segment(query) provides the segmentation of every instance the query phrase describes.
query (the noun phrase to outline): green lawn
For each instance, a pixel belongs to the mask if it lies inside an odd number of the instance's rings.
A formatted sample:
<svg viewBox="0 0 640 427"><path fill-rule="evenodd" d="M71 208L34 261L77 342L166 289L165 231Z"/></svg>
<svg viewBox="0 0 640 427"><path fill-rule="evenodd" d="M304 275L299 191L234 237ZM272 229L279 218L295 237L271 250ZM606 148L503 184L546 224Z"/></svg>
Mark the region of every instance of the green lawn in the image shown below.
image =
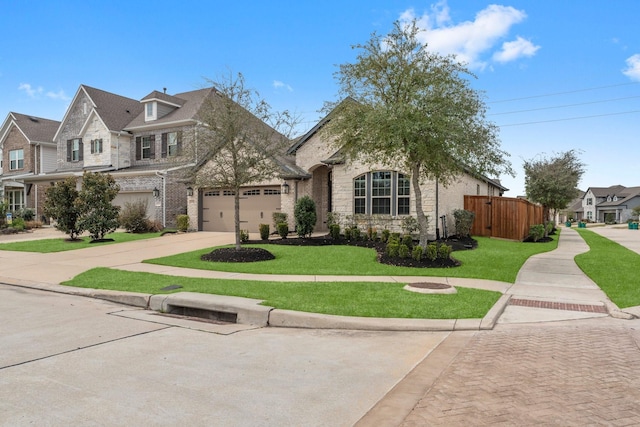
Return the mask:
<svg viewBox="0 0 640 427"><path fill-rule="evenodd" d="M0 250L29 252L48 253L59 252L86 248L90 247L106 245L116 243L120 243L137 240L159 237L161 233L152 233L136 234L121 232L109 234L104 238L114 239L113 242L90 243L90 237L83 237L76 241L68 241L64 238L60 238L13 242L0 244Z"/></svg>
<svg viewBox="0 0 640 427"><path fill-rule="evenodd" d="M623 308L640 305L640 277L637 272L640 264L640 255L594 232L583 229L577 230L590 247L590 251L576 256L575 260L577 264L607 295L618 307Z"/></svg>
<svg viewBox="0 0 640 427"><path fill-rule="evenodd" d="M554 236L554 241L545 243L525 243L478 237L478 248L474 250L453 252L453 257L463 262L460 267L443 269L439 268L426 269L420 268L397 267L378 263L374 249L350 246L304 247L280 245L250 245L267 249L277 257L273 260L254 263L225 263L201 261L200 256L211 251L212 248L144 261L149 263L197 269L266 274L345 275L364 275L429 276L475 278L495 280L513 283L519 270L528 257L537 253L549 251L556 248L558 236Z"/></svg>
<svg viewBox="0 0 640 427"><path fill-rule="evenodd" d="M70 286L99 289L106 289L157 294L170 292L160 291L164 287L178 283L183 288L171 292L186 291L244 297L265 300L263 305L298 311L348 316L398 318L456 319L461 318L482 318L501 296L500 292L495 292L463 288L457 288L458 294L440 295L421 294L402 290L403 284L396 283L360 282L272 282L192 278L169 276L148 273L132 272L102 268L96 268L81 274L62 284Z"/></svg>

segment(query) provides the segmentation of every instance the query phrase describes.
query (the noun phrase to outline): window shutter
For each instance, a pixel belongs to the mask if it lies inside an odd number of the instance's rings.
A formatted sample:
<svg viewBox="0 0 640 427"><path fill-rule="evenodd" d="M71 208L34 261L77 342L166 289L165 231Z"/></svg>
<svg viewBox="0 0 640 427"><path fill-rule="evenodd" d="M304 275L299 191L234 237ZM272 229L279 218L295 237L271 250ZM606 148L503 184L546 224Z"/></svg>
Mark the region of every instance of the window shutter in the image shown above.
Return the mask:
<svg viewBox="0 0 640 427"><path fill-rule="evenodd" d="M72 156L72 140L67 140L67 153L66 160L67 162L71 162Z"/></svg>
<svg viewBox="0 0 640 427"><path fill-rule="evenodd" d="M167 133L162 133L161 136L161 156L162 158L166 158L167 157L168 149L167 144L168 146L168 137Z"/></svg>
<svg viewBox="0 0 640 427"><path fill-rule="evenodd" d="M97 140L91 140L90 145L90 150L91 154L93 154L95 153L96 141Z"/></svg>
<svg viewBox="0 0 640 427"><path fill-rule="evenodd" d="M182 154L182 131L178 131L177 136L177 151L176 155L179 156Z"/></svg>
<svg viewBox="0 0 640 427"><path fill-rule="evenodd" d="M83 161L83 143L82 139L80 139L79 144L79 158L78 156L79 161Z"/></svg>
<svg viewBox="0 0 640 427"><path fill-rule="evenodd" d="M141 160L142 150L142 148L141 137L137 136L135 140L136 140L136 160Z"/></svg>
<svg viewBox="0 0 640 427"><path fill-rule="evenodd" d="M155 147L156 143L155 139L155 135L151 135L150 152L150 159L155 159Z"/></svg>

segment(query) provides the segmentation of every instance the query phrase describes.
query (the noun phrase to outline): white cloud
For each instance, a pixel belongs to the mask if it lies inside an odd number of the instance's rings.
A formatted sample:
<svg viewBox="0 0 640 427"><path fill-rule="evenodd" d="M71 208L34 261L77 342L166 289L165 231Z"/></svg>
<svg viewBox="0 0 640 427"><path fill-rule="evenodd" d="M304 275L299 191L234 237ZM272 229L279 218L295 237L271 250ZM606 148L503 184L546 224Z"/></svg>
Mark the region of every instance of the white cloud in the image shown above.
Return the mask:
<svg viewBox="0 0 640 427"><path fill-rule="evenodd" d="M284 88L288 90L289 92L293 92L293 88L289 85L284 83L284 82L276 80L274 80L273 83L273 87L276 89Z"/></svg>
<svg viewBox="0 0 640 427"><path fill-rule="evenodd" d="M467 21L456 24L450 18L448 3L443 0L431 6L431 12L418 17L412 8L401 14L400 21L407 23L415 19L419 28L426 30L419 34L419 41L427 43L430 49L445 55L452 54L471 68L484 69L487 65L487 60L482 59L484 55L493 51L500 40L506 38L514 25L523 21L527 16L525 12L509 6L495 5L490 5L477 13L473 21ZM532 56L539 47L519 37L516 41L503 44L502 49L503 54L497 56L504 62L526 56Z"/></svg>
<svg viewBox="0 0 640 427"><path fill-rule="evenodd" d="M52 99L57 99L65 101L69 101L70 99L65 93L62 89L57 92L47 91L46 96Z"/></svg>
<svg viewBox="0 0 640 427"><path fill-rule="evenodd" d="M23 90L29 97L34 98L36 97L43 92L43 88L42 87L34 88L28 83L21 83L18 88L19 90Z"/></svg>
<svg viewBox="0 0 640 427"><path fill-rule="evenodd" d="M626 59L627 68L622 70L623 74L629 77L630 79L640 81L640 54L636 54Z"/></svg>
<svg viewBox="0 0 640 427"><path fill-rule="evenodd" d="M507 42L503 43L501 51L494 53L493 58L495 61L503 63L512 61L522 57L532 57L541 47L535 45L530 41L518 36L515 41Z"/></svg>

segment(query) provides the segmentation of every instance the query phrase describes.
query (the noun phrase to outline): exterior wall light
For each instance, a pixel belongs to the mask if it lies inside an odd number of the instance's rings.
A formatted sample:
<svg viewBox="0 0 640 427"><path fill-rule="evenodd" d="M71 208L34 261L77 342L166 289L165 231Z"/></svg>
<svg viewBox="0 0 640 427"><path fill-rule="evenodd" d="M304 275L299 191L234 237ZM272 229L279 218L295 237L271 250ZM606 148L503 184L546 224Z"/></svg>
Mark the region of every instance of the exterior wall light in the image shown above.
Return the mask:
<svg viewBox="0 0 640 427"><path fill-rule="evenodd" d="M154 187L154 189L152 191L154 197L157 198L159 197L160 192L157 187Z"/></svg>
<svg viewBox="0 0 640 427"><path fill-rule="evenodd" d="M194 195L194 191L192 187L190 186L186 188L187 193L188 194L186 195L190 197Z"/></svg>
<svg viewBox="0 0 640 427"><path fill-rule="evenodd" d="M285 194L289 194L289 189L290 187L288 183L286 182L285 181L282 185L282 193Z"/></svg>

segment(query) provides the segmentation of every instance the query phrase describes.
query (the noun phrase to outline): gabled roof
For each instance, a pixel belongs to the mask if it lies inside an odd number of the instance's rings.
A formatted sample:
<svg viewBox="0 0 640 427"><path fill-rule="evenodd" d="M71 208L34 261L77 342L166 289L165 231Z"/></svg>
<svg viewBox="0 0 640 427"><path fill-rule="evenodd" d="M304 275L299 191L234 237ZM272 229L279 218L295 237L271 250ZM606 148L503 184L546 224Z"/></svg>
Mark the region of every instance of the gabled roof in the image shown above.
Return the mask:
<svg viewBox="0 0 640 427"><path fill-rule="evenodd" d="M157 91L153 91L153 92L146 96L140 101L144 103L155 100L160 102L178 107L181 107L187 101L176 96L172 96L165 93Z"/></svg>
<svg viewBox="0 0 640 427"><path fill-rule="evenodd" d="M124 128L130 131L148 128L156 128L163 125L169 126L197 122L197 116L204 100L214 89L211 87L203 89L176 94L172 96L155 91L143 98L143 101L147 100L156 99L176 104L180 104L180 107L162 117L152 121L146 122L144 112L141 109L137 116Z"/></svg>
<svg viewBox="0 0 640 427"><path fill-rule="evenodd" d="M610 195L612 196L617 194L621 191L625 189L625 187L621 185L615 185L608 187L589 187L587 191L589 193L589 189L595 197L600 197L605 198Z"/></svg>
<svg viewBox="0 0 640 427"><path fill-rule="evenodd" d="M13 123L18 129L31 144L40 143L53 144L53 138L60 124L58 121L48 119L12 112L11 111L0 129L0 146L3 143Z"/></svg>
<svg viewBox="0 0 640 427"><path fill-rule="evenodd" d="M91 106L96 112L109 131L116 132L122 131L127 124L143 110L143 106L139 101L81 84L70 105L73 106L80 95L84 93L88 97L91 102ZM62 129L72 108L70 107L67 111L53 139L57 139L59 133Z"/></svg>
<svg viewBox="0 0 640 427"><path fill-rule="evenodd" d="M603 207L610 207L624 205L630 200L636 197L640 197L640 187L634 187L624 188L624 189L615 194L610 194L610 197L617 196L617 200L606 201L601 203L597 204L598 208Z"/></svg>

